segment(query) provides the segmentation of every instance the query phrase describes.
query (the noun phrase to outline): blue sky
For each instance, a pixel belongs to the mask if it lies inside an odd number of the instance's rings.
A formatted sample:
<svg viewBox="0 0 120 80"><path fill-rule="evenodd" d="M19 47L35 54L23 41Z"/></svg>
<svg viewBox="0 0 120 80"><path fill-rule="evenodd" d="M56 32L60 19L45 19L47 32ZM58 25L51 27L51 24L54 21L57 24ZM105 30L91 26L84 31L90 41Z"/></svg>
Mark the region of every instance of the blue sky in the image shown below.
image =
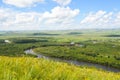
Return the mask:
<svg viewBox="0 0 120 80"><path fill-rule="evenodd" d="M118 0L77 0L0 0L0 30L55 30L74 29L84 29L103 28L120 28L120 7L119 5L120 1Z"/></svg>

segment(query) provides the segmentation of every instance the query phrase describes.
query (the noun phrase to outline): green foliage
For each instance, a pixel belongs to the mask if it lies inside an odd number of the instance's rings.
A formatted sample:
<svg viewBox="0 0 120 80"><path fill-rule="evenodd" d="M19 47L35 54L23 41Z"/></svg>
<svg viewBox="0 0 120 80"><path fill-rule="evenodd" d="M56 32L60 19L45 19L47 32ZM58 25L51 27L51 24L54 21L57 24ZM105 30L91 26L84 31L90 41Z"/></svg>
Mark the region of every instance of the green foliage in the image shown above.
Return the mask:
<svg viewBox="0 0 120 80"><path fill-rule="evenodd" d="M44 36L46 35L47 36L55 36L60 34L56 34L44 33L33 33L34 36L41 36L39 35Z"/></svg>
<svg viewBox="0 0 120 80"><path fill-rule="evenodd" d="M34 49L35 52L40 53L47 56L62 58L67 59L72 59L80 61L84 61L96 63L101 64L108 66L110 66L115 67L120 69L120 46L112 47L113 44L108 42L104 43L100 43L94 44L86 43L86 44L83 42L86 46L87 47L71 46L50 46L42 47Z"/></svg>
<svg viewBox="0 0 120 80"><path fill-rule="evenodd" d="M35 48L34 51L42 54L48 56L54 57L58 57L64 59L66 59L90 62L95 63L102 64L107 66L111 66L120 69L120 39L119 34L120 36L120 30L84 30L68 31L64 31L36 31L17 31L1 32L0 39L0 57L1 55L0 59L0 80L118 80L120 79L120 75L119 73L117 74L109 72L99 71L95 69L92 69L84 67L80 68L75 66L64 63L55 62L47 60L34 58L29 58L28 57L35 57L37 56L29 55L25 55L24 50L28 49ZM4 43L4 40L9 40L13 43ZM70 46L71 41L75 43L75 45ZM27 58L19 58L21 56L27 57ZM11 57L2 57L4 56L9 56ZM110 35L108 36L102 36L104 35ZM81 48L81 45L85 45L83 46Z"/></svg>
<svg viewBox="0 0 120 80"><path fill-rule="evenodd" d="M78 35L83 33L80 32L71 32L66 34L70 35Z"/></svg>
<svg viewBox="0 0 120 80"><path fill-rule="evenodd" d="M23 56L24 54L24 49L28 47L27 45L23 46L25 45L13 44L9 44L3 43L1 44L0 45L0 55L3 56Z"/></svg>
<svg viewBox="0 0 120 80"><path fill-rule="evenodd" d="M13 39L12 41L15 43L32 43L39 42L37 40L33 39L21 39L17 38L19 39Z"/></svg>
<svg viewBox="0 0 120 80"><path fill-rule="evenodd" d="M120 78L120 74L118 73L106 72L94 69L95 68L79 67L72 65L70 65L66 63L56 62L48 60L42 59L33 58L27 57L23 57L17 58L19 57L15 58L17 57L12 58L8 57L0 57L0 80L119 80Z"/></svg>
<svg viewBox="0 0 120 80"><path fill-rule="evenodd" d="M120 35L105 35L105 37L120 37Z"/></svg>
<svg viewBox="0 0 120 80"><path fill-rule="evenodd" d="M57 43L51 42L47 42L49 41L49 37L47 40L47 37L45 42L43 41L41 41L45 38L41 39L43 38L37 39L32 37L32 39L28 38L17 38L7 39L13 42L11 43L4 43L4 41L2 38L0 41L0 56L14 56L12 57L17 56L26 56L24 52L26 49L34 48L42 46L57 46L64 45L64 43L60 44L62 43L59 43L55 42Z"/></svg>
<svg viewBox="0 0 120 80"><path fill-rule="evenodd" d="M0 39L0 43L4 43L4 40L2 39Z"/></svg>

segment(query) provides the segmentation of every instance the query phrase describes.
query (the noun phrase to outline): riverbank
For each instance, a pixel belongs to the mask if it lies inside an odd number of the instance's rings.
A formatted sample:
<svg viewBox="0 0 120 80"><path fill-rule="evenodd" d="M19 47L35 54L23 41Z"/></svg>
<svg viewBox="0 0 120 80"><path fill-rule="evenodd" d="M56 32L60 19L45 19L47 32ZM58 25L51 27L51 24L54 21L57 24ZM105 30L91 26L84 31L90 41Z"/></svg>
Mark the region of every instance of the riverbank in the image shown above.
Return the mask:
<svg viewBox="0 0 120 80"><path fill-rule="evenodd" d="M45 56L41 54L36 53L31 49L27 50L25 50L25 53L28 54L36 55L38 58L43 58L52 60L56 61L65 62L67 63L76 65L81 66L94 67L98 69L101 69L106 71L115 72L120 72L120 70L118 69L107 66L102 65L98 64L97 64L86 62L73 60L67 60L59 58L51 57Z"/></svg>

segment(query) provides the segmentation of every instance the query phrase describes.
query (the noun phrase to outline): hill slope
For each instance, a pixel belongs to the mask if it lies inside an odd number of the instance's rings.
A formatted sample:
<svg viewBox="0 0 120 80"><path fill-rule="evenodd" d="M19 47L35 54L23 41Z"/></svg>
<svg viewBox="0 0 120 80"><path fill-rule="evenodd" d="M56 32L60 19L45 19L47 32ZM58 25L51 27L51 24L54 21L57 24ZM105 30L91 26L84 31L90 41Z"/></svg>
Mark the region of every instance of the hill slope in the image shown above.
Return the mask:
<svg viewBox="0 0 120 80"><path fill-rule="evenodd" d="M97 70L92 68L81 67L73 66L75 65L70 65L66 63L50 61L49 60L41 59L26 57L17 58L11 57L0 57L0 80L120 80L120 73L116 73L100 71Z"/></svg>

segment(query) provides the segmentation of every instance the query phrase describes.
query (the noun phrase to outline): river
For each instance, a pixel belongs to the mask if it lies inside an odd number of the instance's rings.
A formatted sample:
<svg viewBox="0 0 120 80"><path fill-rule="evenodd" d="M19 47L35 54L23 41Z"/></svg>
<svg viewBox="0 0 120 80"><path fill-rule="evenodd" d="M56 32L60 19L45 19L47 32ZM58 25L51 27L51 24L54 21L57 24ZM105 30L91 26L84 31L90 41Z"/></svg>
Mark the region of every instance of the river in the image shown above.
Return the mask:
<svg viewBox="0 0 120 80"><path fill-rule="evenodd" d="M120 70L118 69L107 66L102 65L93 63L86 62L73 60L67 60L59 58L56 58L45 56L44 55L35 53L32 49L29 49L24 51L26 54L30 54L38 56L36 57L39 58L43 58L52 60L61 62L65 62L71 64L78 65L79 66L83 66L94 67L98 69L101 69L106 71L115 72L120 72Z"/></svg>

